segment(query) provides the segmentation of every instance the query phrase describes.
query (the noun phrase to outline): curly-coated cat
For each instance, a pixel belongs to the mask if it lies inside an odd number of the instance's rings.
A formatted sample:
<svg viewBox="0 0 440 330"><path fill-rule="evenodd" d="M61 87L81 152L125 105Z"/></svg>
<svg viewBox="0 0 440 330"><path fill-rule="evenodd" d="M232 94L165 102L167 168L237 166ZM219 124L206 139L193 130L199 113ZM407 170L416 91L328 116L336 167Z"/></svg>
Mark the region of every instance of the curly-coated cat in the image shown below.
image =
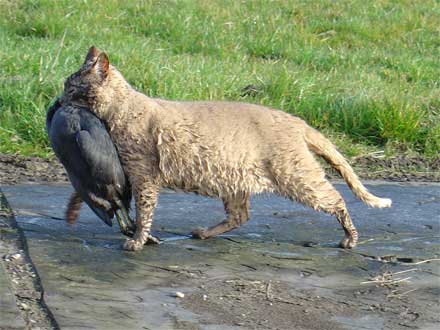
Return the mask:
<svg viewBox="0 0 440 330"><path fill-rule="evenodd" d="M106 123L111 137L116 146L125 171L132 185L136 204L136 217L137 229L133 238L126 241L123 247L127 250L140 250L150 235L153 214L161 186L223 199L227 217L223 222L206 229L193 230L193 237L204 239L232 230L249 220L250 195L267 192L274 193L336 216L346 233L340 244L344 248L353 248L357 243L358 235L349 215L343 198L326 178L325 174L314 155L321 156L340 173L356 196L370 206L381 208L391 206L391 200L374 196L361 183L351 167L330 141L302 120L284 112L257 105L234 102L178 102L148 97L132 88L120 73L110 64L106 54L93 47L89 51L81 68L67 79L61 102L65 104L77 104L87 106L102 120Z"/></svg>

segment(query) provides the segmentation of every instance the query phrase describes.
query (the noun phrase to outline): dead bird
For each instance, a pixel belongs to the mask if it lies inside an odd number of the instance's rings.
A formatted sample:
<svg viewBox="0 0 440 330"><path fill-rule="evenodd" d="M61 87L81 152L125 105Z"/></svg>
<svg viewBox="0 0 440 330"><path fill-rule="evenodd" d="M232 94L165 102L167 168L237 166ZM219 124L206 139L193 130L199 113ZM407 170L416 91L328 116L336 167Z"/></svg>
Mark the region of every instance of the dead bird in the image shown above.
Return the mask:
<svg viewBox="0 0 440 330"><path fill-rule="evenodd" d="M122 233L128 236L132 236L135 230L135 225L129 216L130 201L132 197L131 187L122 167L115 147L103 123L85 107L73 106L62 106L57 99L48 110L46 118L46 127L51 145L56 155L64 167L75 190L70 197L65 215L67 222L71 224L75 223L79 215L80 208L83 201L87 204L100 219L108 225L112 227L112 218L116 215Z"/></svg>

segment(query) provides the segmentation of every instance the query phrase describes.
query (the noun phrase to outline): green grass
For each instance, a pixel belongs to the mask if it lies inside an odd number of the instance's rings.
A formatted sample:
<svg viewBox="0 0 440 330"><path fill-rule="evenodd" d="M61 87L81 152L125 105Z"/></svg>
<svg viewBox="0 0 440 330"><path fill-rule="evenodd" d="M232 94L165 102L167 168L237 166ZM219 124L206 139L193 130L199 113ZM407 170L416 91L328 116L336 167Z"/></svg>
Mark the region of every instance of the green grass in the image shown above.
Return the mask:
<svg viewBox="0 0 440 330"><path fill-rule="evenodd" d="M430 156L438 155L440 147L440 5L437 0L394 1L390 0L314 1L236 1L232 0L190 1L12 1L0 0L0 152L18 152L24 154L48 155L50 151L45 131L45 112L52 99L61 93L64 79L79 68L89 46L95 45L107 52L111 60L134 86L149 95L171 99L200 100L236 100L264 104L299 116L330 136L347 155L355 155L368 151L384 150L389 154L412 152Z"/></svg>

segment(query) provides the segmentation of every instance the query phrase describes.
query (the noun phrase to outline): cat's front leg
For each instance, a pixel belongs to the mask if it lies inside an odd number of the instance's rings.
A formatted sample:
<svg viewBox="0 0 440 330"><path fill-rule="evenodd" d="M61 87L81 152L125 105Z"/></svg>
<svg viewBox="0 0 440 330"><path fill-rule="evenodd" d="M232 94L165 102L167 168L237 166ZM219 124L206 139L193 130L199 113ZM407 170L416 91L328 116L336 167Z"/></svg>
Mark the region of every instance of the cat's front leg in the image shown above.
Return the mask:
<svg viewBox="0 0 440 330"><path fill-rule="evenodd" d="M146 177L135 178L132 183L136 207L136 230L133 239L128 239L124 244L124 250L131 251L138 251L142 249L144 244L152 237L150 233L153 219L153 213L157 203L159 191L159 185L153 182Z"/></svg>

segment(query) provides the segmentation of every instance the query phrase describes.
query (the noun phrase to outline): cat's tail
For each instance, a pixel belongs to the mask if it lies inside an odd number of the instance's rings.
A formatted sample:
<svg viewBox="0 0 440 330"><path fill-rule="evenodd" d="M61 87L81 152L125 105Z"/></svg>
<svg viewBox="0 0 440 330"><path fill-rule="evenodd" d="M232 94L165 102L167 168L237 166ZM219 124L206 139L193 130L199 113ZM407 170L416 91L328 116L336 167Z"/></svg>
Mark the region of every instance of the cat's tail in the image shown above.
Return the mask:
<svg viewBox="0 0 440 330"><path fill-rule="evenodd" d="M391 199L385 198L380 198L370 193L362 184L350 165L340 153L339 153L334 145L320 133L316 130L307 126L305 132L305 140L310 150L322 157L335 169L339 172L355 195L357 197L368 205L373 207L380 208L390 207L392 203Z"/></svg>

